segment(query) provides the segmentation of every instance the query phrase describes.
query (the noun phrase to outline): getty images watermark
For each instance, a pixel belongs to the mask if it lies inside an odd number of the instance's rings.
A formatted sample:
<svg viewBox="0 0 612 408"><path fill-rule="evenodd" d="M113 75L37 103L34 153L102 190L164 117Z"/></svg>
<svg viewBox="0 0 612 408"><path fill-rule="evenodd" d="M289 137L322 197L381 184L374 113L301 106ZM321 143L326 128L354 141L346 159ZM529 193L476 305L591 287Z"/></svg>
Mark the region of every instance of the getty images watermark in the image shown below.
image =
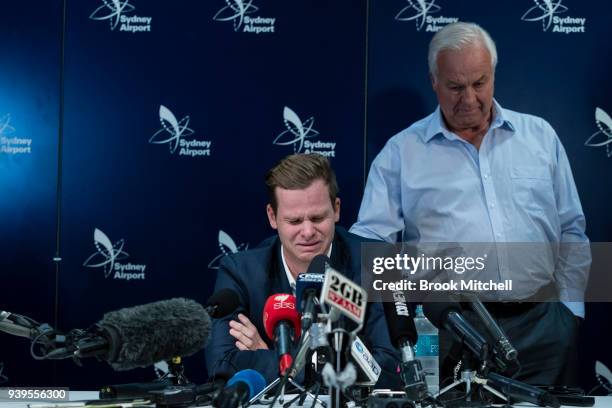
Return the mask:
<svg viewBox="0 0 612 408"><path fill-rule="evenodd" d="M598 283L588 294L591 301L607 301L612 298L612 279L605 266L612 263L612 243L564 242L460 243L456 242L434 243L400 243L394 244L369 242L361 244L361 272L362 284L370 297L392 302L394 292L401 291L414 302L424 301L432 296L442 296L442 301L446 293L467 292L476 294L484 301L549 301L555 298L566 301L583 301L588 280L596 279ZM547 289L556 281L563 285L564 291L540 291L541 287ZM561 255L565 262L558 262Z"/></svg>

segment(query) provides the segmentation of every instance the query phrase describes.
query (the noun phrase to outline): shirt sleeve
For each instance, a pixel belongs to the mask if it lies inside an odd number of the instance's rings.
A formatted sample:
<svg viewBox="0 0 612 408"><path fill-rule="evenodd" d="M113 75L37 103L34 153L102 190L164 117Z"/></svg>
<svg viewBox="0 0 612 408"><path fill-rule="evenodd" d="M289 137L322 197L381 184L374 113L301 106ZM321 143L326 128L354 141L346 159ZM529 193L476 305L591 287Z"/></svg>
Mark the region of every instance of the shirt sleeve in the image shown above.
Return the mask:
<svg viewBox="0 0 612 408"><path fill-rule="evenodd" d="M388 242L396 242L404 230L404 223L401 202L401 176L399 148L392 138L378 155L373 162L371 166L359 212L357 222L351 227L350 232L363 237L381 240Z"/></svg>
<svg viewBox="0 0 612 408"><path fill-rule="evenodd" d="M586 288L591 262L591 256L589 240L585 233L586 223L566 152L555 132L550 125L546 124L548 129L554 136L555 146L556 164L553 175L553 184L561 233L561 238L559 244L559 251L554 274L560 298L576 316L584 317L584 293Z"/></svg>
<svg viewBox="0 0 612 408"><path fill-rule="evenodd" d="M278 360L276 356L276 351L269 346L270 350L241 351L235 345L235 339L229 333L229 321L238 319L238 313L244 313L250 320L254 319L249 313L248 306L248 295L247 288L235 272L237 267L236 263L229 255L221 261L215 286L215 291L225 288L229 288L238 294L240 301L240 305L234 313L222 318L214 320L210 340L205 350L205 356L208 374L211 377L219 372L227 375L231 375L238 371L249 368L258 371L269 383L278 377ZM261 338L265 340L265 333L260 333Z"/></svg>

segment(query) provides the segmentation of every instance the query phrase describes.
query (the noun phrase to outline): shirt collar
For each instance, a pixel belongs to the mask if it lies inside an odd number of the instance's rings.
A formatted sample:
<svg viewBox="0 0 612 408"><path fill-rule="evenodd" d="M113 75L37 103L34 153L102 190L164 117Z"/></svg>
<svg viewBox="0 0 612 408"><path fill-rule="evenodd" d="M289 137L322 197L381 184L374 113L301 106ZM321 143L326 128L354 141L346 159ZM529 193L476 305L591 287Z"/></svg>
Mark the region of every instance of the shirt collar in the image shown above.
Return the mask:
<svg viewBox="0 0 612 408"><path fill-rule="evenodd" d="M283 265L286 275L287 278L291 288L292 288L293 294L295 294L296 288L296 280L293 276L286 262L286 260L284 254L283 246L281 243L281 256ZM326 254L329 259L331 256L333 246L333 242L332 242L328 250L327 254Z"/></svg>
<svg viewBox="0 0 612 408"><path fill-rule="evenodd" d="M447 129L443 119L441 110L439 104L431 116L429 123L425 131L420 137L425 144L437 136L440 135L450 140L454 140L459 137ZM502 128L511 132L515 132L515 128L513 125L507 118L505 111L497 101L493 98L493 118L490 129Z"/></svg>

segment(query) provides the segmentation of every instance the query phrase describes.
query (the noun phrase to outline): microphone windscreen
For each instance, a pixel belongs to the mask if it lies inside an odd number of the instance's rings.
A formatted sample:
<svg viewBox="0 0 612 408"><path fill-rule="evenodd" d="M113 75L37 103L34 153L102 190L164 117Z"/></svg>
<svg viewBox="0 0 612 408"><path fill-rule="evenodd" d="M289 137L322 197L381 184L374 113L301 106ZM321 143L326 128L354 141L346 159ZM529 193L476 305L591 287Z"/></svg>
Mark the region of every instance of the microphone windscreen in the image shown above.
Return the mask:
<svg viewBox="0 0 612 408"><path fill-rule="evenodd" d="M316 291L318 297L323 286L325 278L325 274L313 273L305 273L303 274L299 274L296 280L296 300L298 308L298 312L302 312L303 310L305 300L306 292L312 289Z"/></svg>
<svg viewBox="0 0 612 408"><path fill-rule="evenodd" d="M246 384L249 389L249 395L248 399L250 399L256 395L263 390L266 386L266 381L264 377L258 371L251 369L245 369L236 373L233 377L229 379L226 385L226 389L240 382Z"/></svg>
<svg viewBox="0 0 612 408"><path fill-rule="evenodd" d="M326 264L330 264L330 260L325 254L319 254L314 257L311 261L308 268L307 273L312 274L324 274L326 269Z"/></svg>
<svg viewBox="0 0 612 408"><path fill-rule="evenodd" d="M115 370L128 370L133 368L150 366L159 361L171 359L178 356L185 357L198 352L205 344L209 337L211 329L211 320L203 306L192 300L181 298L171 299L122 309L106 313L99 324L106 332L112 334L110 341L110 349L108 361Z"/></svg>
<svg viewBox="0 0 612 408"><path fill-rule="evenodd" d="M453 311L459 313L462 311L461 307L458 303L450 302L424 302L423 305L423 313L429 320L433 325L440 329L443 328L444 321L446 317L449 313Z"/></svg>
<svg viewBox="0 0 612 408"><path fill-rule="evenodd" d="M234 312L238 307L240 303L239 296L234 290L228 288L224 288L219 290L209 297L206 306L209 307L214 308L210 316L216 319L224 317Z"/></svg>
<svg viewBox="0 0 612 408"><path fill-rule="evenodd" d="M394 347L398 348L401 347L401 342L406 340L410 341L410 345L415 345L418 339L418 335L414 321L414 307L403 300L396 299L396 302L383 302L383 307L389 333L390 339Z"/></svg>
<svg viewBox="0 0 612 408"><path fill-rule="evenodd" d="M264 329L269 339L274 339L274 330L280 321L286 321L291 323L295 330L295 337L299 339L301 330L300 317L296 309L296 297L290 294L277 294L269 296L264 306L263 319Z"/></svg>

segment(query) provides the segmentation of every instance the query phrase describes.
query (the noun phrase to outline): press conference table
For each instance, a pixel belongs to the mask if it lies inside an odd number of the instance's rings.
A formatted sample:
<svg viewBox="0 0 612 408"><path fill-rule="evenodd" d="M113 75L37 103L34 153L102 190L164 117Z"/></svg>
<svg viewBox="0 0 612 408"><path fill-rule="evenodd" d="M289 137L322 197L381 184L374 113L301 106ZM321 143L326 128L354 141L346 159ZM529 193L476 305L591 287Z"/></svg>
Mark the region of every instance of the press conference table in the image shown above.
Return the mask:
<svg viewBox="0 0 612 408"><path fill-rule="evenodd" d="M69 401L98 400L98 391L70 391L69 396ZM17 401L1 398L0 399L0 408L27 408L29 403L36 404L42 403L44 401ZM593 408L612 408L612 396L595 396L595 404ZM520 407L535 407L531 404L527 403L518 403L513 406ZM276 404L275 407L283 407L279 404ZM568 408L570 407L562 406L562 408ZM93 404L92 408L96 406Z"/></svg>

